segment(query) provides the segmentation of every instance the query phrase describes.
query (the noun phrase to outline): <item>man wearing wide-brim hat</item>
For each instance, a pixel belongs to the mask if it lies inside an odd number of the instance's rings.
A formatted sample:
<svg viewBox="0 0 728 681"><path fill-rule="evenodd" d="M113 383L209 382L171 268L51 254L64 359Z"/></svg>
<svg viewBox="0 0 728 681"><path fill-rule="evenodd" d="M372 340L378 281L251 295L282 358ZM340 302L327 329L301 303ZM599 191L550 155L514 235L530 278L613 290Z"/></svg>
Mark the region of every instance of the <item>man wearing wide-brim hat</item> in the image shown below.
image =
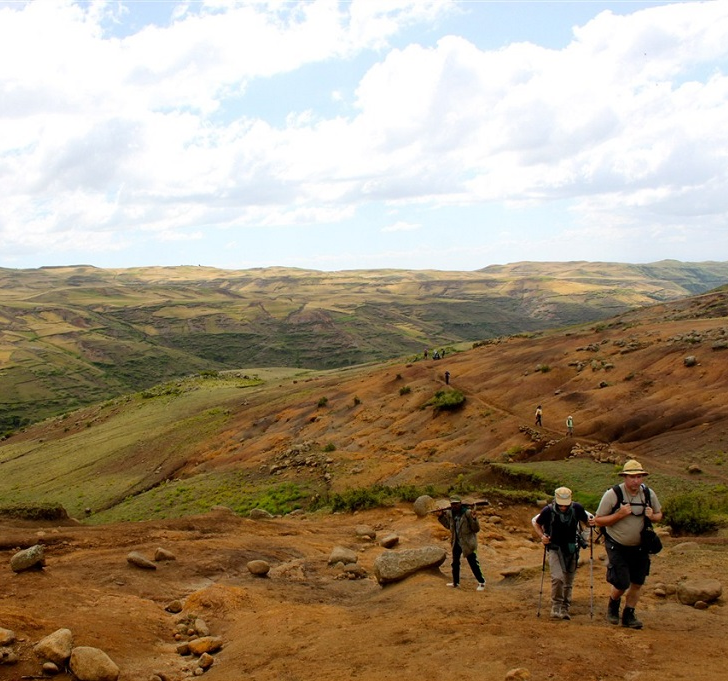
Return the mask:
<svg viewBox="0 0 728 681"><path fill-rule="evenodd" d="M621 618L622 626L639 629L644 625L634 614L642 588L650 571L650 556L646 549L640 546L645 517L654 522L660 521L663 517L659 500L653 490L649 488L649 506L647 502L647 489L643 482L648 473L637 460L627 460L619 474L624 479L620 484L607 490L603 496L595 515L595 525L605 528L605 544L608 556L607 581L612 584L606 620L613 624L620 624L621 597L625 594L625 606ZM622 499L621 505L615 487L620 487Z"/></svg>
<svg viewBox="0 0 728 681"><path fill-rule="evenodd" d="M485 580L477 557L477 533L481 530L475 507L471 509L465 507L460 497L453 494L450 498L450 508L439 510L438 521L451 532L452 564L452 582L448 583L449 587L458 588L460 584L460 564L461 556L465 557L478 583L476 591L485 591Z"/></svg>

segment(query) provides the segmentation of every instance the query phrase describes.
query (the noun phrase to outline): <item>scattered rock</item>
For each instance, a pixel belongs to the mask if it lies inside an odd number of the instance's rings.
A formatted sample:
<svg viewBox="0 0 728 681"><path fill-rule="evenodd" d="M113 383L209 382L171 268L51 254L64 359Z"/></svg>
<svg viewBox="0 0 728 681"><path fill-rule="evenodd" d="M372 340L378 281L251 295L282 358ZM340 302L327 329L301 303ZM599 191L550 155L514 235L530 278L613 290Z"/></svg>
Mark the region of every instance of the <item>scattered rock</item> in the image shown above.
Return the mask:
<svg viewBox="0 0 728 681"><path fill-rule="evenodd" d="M377 557L374 564L375 576L381 585L401 580L418 571L439 566L445 561L446 553L441 546L427 546L421 548L398 551L387 551Z"/></svg>
<svg viewBox="0 0 728 681"><path fill-rule="evenodd" d="M60 667L53 662L48 661L42 664L42 670L43 674L47 675L52 676L59 674L61 670Z"/></svg>
<svg viewBox="0 0 728 681"><path fill-rule="evenodd" d="M16 637L14 631L4 628L0 628L0 647L2 647L10 645L14 642Z"/></svg>
<svg viewBox="0 0 728 681"><path fill-rule="evenodd" d="M165 611L175 614L181 612L183 609L183 603L179 600L175 600L168 603L165 607Z"/></svg>
<svg viewBox="0 0 728 681"><path fill-rule="evenodd" d="M194 624L194 629L197 635L201 637L206 637L210 635L210 631L208 626L205 621L201 618L196 618Z"/></svg>
<svg viewBox="0 0 728 681"><path fill-rule="evenodd" d="M6 647L0 647L0 665L12 665L18 662L18 657L12 648Z"/></svg>
<svg viewBox="0 0 728 681"><path fill-rule="evenodd" d="M213 656L206 652L200 656L198 661L199 667L205 670L209 669L213 665L215 661Z"/></svg>
<svg viewBox="0 0 728 681"><path fill-rule="evenodd" d="M696 365L697 365L697 358L694 356L686 356L683 361L685 367L692 367Z"/></svg>
<svg viewBox="0 0 728 681"><path fill-rule="evenodd" d="M415 513L418 517L423 517L427 516L428 512L434 507L434 501L432 497L428 495L422 495L417 498L413 504L413 509Z"/></svg>
<svg viewBox="0 0 728 681"><path fill-rule="evenodd" d="M259 559L255 559L257 560L252 560L247 563L247 568L251 574L256 576L263 577L269 573L270 569L270 565L266 561Z"/></svg>
<svg viewBox="0 0 728 681"><path fill-rule="evenodd" d="M43 545L38 544L14 554L10 561L10 566L13 571L17 573L31 569L39 569L45 566L45 549Z"/></svg>
<svg viewBox="0 0 728 681"><path fill-rule="evenodd" d="M520 667L522 668L516 668L508 671L505 677L505 681L528 681L531 677L530 671L526 668Z"/></svg>
<svg viewBox="0 0 728 681"><path fill-rule="evenodd" d="M355 552L345 547L337 546L332 551L328 560L328 565L334 565L339 562L345 564L357 563L358 557Z"/></svg>
<svg viewBox="0 0 728 681"><path fill-rule="evenodd" d="M104 651L94 647L81 646L73 649L70 657L69 668L76 678L80 681L117 681L120 673L119 668Z"/></svg>
<svg viewBox="0 0 728 681"><path fill-rule="evenodd" d="M377 534L375 530L368 526L360 525L355 528L355 533L357 537L367 539L373 540L376 538Z"/></svg>
<svg viewBox="0 0 728 681"><path fill-rule="evenodd" d="M704 601L707 603L717 600L722 594L722 585L717 579L709 579L686 580L679 583L677 587L677 595L680 602L687 605L693 605L700 601Z"/></svg>
<svg viewBox="0 0 728 681"><path fill-rule="evenodd" d="M265 509L259 508L254 508L249 512L248 517L253 520L266 519L271 519L275 517Z"/></svg>
<svg viewBox="0 0 728 681"><path fill-rule="evenodd" d="M73 647L73 635L70 629L65 628L61 628L50 634L39 641L34 647L34 652L40 659L51 661L63 668L70 657Z"/></svg>
<svg viewBox="0 0 728 681"><path fill-rule="evenodd" d="M188 644L189 652L197 656L200 656L204 653L212 653L221 649L223 644L222 638L213 636L206 636L189 641Z"/></svg>
<svg viewBox="0 0 728 681"><path fill-rule="evenodd" d="M148 559L141 554L135 551L131 551L127 556L127 562L132 565L143 569L156 570L157 568L154 562Z"/></svg>
<svg viewBox="0 0 728 681"><path fill-rule="evenodd" d="M385 548L392 548L399 543L399 536L393 533L387 535L380 540L380 545Z"/></svg>
<svg viewBox="0 0 728 681"><path fill-rule="evenodd" d="M176 556L171 552L163 548L159 547L155 550L154 561L158 562L167 561L172 561L176 560Z"/></svg>
<svg viewBox="0 0 728 681"><path fill-rule="evenodd" d="M361 579L367 577L367 572L365 568L355 563L351 563L343 566L342 568L342 572L347 578L352 579Z"/></svg>

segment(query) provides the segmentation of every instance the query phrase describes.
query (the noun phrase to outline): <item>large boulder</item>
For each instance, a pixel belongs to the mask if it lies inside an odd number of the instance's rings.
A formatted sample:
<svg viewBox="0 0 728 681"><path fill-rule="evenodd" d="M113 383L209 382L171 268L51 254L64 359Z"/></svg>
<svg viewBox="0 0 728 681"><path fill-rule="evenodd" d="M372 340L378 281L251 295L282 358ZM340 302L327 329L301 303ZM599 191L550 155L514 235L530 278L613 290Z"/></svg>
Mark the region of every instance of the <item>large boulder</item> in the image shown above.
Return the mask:
<svg viewBox="0 0 728 681"><path fill-rule="evenodd" d="M427 546L419 548L400 551L387 551L376 558L374 565L375 576L380 584L385 584L399 581L421 570L440 566L445 561L446 553L442 547L436 546Z"/></svg>
<svg viewBox="0 0 728 681"><path fill-rule="evenodd" d="M722 593L722 585L717 579L702 579L686 580L679 583L677 587L677 595L680 602L687 605L694 605L699 601L709 603L718 599Z"/></svg>
<svg viewBox="0 0 728 681"><path fill-rule="evenodd" d="M70 657L69 668L78 681L117 681L120 674L120 669L105 652L97 648L82 646L73 649Z"/></svg>
<svg viewBox="0 0 728 681"><path fill-rule="evenodd" d="M45 550L43 545L38 544L14 554L11 558L10 565L12 570L16 573L35 568L41 568L45 566Z"/></svg>
<svg viewBox="0 0 728 681"><path fill-rule="evenodd" d="M71 630L65 628L61 628L50 634L39 641L34 647L35 654L42 660L48 660L56 664L60 667L64 666L70 657L73 646L73 636Z"/></svg>
<svg viewBox="0 0 728 681"><path fill-rule="evenodd" d="M434 506L434 501L432 497L428 495L420 495L415 501L413 505L413 509L415 513L418 517L425 517L428 513Z"/></svg>

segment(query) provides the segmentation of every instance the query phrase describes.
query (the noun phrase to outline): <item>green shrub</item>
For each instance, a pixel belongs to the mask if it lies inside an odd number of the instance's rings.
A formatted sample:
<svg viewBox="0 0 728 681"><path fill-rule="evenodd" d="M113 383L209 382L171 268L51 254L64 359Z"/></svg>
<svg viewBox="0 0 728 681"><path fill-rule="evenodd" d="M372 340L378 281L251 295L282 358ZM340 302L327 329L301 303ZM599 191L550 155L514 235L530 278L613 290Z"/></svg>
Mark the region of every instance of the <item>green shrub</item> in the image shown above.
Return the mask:
<svg viewBox="0 0 728 681"><path fill-rule="evenodd" d="M663 518L675 534L689 534L698 535L713 531L718 528L718 522L714 515L713 508L713 499L704 493L692 492L674 496L667 500L663 506Z"/></svg>
<svg viewBox="0 0 728 681"><path fill-rule="evenodd" d="M412 502L424 494L434 496L438 495L434 487L430 485L423 488L419 488L413 485L403 485L392 487L388 487L381 485L374 485L370 487L350 489L340 493L334 493L316 497L311 503L311 510L329 507L332 512L352 512L386 506L390 506L401 501Z"/></svg>
<svg viewBox="0 0 728 681"><path fill-rule="evenodd" d="M465 395L459 390L452 389L450 390L438 390L435 394L424 406L433 406L436 413L442 410L455 410L461 407L465 401Z"/></svg>
<svg viewBox="0 0 728 681"><path fill-rule="evenodd" d="M324 452L332 452L336 450L336 447L334 443L330 442L328 443L327 443L323 449Z"/></svg>
<svg viewBox="0 0 728 681"><path fill-rule="evenodd" d="M411 393L411 388L408 386L404 386L400 388L399 393L402 396Z"/></svg>
<svg viewBox="0 0 728 681"><path fill-rule="evenodd" d="M328 403L328 398L324 396L319 399L317 405L320 408L325 407Z"/></svg>

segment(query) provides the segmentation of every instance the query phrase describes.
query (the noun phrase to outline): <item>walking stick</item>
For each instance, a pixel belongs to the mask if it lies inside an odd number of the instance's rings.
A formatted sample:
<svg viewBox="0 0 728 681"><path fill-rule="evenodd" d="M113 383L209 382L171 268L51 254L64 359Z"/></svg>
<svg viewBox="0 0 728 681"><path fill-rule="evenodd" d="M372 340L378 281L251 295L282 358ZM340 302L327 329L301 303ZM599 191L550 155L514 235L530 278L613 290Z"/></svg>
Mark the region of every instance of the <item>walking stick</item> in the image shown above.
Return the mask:
<svg viewBox="0 0 728 681"><path fill-rule="evenodd" d="M544 582L545 569L546 555L546 547L544 544L544 548L542 564L542 573L538 604L537 617L540 617L543 590Z"/></svg>
<svg viewBox="0 0 728 681"><path fill-rule="evenodd" d="M594 593L593 570L593 564L594 560L593 555L593 526L590 526L590 619L593 619L594 613Z"/></svg>

